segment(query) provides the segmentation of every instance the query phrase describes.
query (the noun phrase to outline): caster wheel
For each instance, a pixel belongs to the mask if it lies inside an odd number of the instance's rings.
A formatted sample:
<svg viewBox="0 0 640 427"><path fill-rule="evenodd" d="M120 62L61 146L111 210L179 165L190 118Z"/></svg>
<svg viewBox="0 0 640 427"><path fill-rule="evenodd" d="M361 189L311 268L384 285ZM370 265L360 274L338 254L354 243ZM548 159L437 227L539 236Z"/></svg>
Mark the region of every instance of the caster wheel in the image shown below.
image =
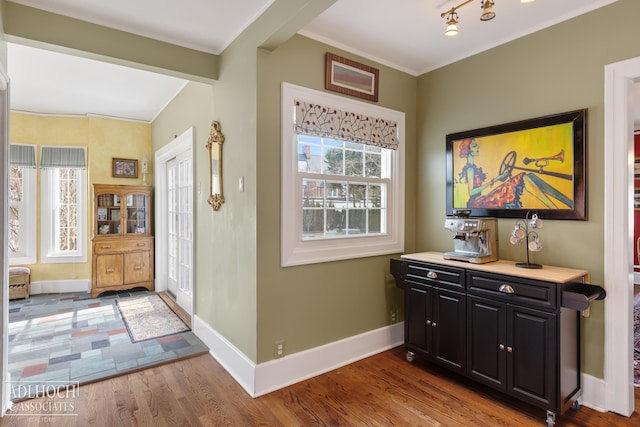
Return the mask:
<svg viewBox="0 0 640 427"><path fill-rule="evenodd" d="M409 362L413 362L415 360L415 356L413 352L408 351L406 354L406 360Z"/></svg>

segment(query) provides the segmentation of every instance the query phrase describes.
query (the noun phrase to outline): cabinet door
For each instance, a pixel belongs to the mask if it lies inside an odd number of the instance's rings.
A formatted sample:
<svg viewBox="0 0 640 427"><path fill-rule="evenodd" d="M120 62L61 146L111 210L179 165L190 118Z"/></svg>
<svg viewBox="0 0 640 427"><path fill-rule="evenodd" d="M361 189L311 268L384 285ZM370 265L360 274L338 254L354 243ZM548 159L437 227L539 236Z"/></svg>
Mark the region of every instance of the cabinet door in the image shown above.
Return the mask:
<svg viewBox="0 0 640 427"><path fill-rule="evenodd" d="M468 296L467 328L467 361L468 367L467 371L470 377L477 381L502 391L506 391L507 380L506 359L507 336L506 319L506 304L474 296Z"/></svg>
<svg viewBox="0 0 640 427"><path fill-rule="evenodd" d="M539 407L553 411L557 411L556 393L557 323L555 314L532 309L508 305L508 330L509 342L507 364L509 382L508 387L510 394Z"/></svg>
<svg viewBox="0 0 640 427"><path fill-rule="evenodd" d="M431 325L432 327L433 342L432 355L434 360L452 370L464 373L466 368L465 360L466 360L465 348L466 340L466 296L462 293L437 288L433 288L433 317Z"/></svg>
<svg viewBox="0 0 640 427"><path fill-rule="evenodd" d="M123 284L123 258L122 254L105 254L105 255L96 255L97 283L97 287L101 287L118 286Z"/></svg>
<svg viewBox="0 0 640 427"><path fill-rule="evenodd" d="M124 263L125 267L124 272L124 280L126 284L142 282L150 280L150 251L144 251L142 252L133 252L124 254Z"/></svg>
<svg viewBox="0 0 640 427"><path fill-rule="evenodd" d="M405 299L405 316L407 317L405 323L405 344L410 351L417 351L424 356L429 356L431 351L431 323L432 287L421 285L408 281L406 284Z"/></svg>

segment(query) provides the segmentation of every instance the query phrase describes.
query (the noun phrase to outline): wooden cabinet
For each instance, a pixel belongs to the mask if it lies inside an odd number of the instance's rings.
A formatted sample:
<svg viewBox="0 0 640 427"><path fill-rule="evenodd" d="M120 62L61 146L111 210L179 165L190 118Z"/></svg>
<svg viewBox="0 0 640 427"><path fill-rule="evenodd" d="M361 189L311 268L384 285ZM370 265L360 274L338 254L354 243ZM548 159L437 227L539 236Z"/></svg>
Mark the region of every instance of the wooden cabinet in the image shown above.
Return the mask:
<svg viewBox="0 0 640 427"><path fill-rule="evenodd" d="M464 271L459 269L451 269L440 266L427 264L422 265L410 264L406 282L405 309L407 320L405 324L406 347L409 352L406 357L411 360L416 353L450 369L463 372L465 368L465 314L466 296L462 293L463 287Z"/></svg>
<svg viewBox="0 0 640 427"><path fill-rule="evenodd" d="M405 292L405 344L409 362L417 355L437 363L468 377L547 411L547 424L554 425L556 413L563 413L581 395L580 332L580 314L570 302L578 282L588 281L587 271L545 266L542 270L518 269L510 260L484 264L471 264L444 259L437 253L404 255L402 260L391 260L391 271L397 283ZM599 288L592 285L581 285L587 288Z"/></svg>
<svg viewBox="0 0 640 427"><path fill-rule="evenodd" d="M92 248L92 297L96 297L103 292L143 287L149 290L154 290L154 240L150 233L151 202L151 188L146 186L106 185L94 184L94 212Z"/></svg>
<svg viewBox="0 0 640 427"><path fill-rule="evenodd" d="M554 411L558 410L556 396L559 392L557 373L555 369L561 348L557 338L558 332L557 312L560 287L555 283L470 270L467 274L467 287L469 294L468 326L469 334L468 351L469 375L477 380L537 406ZM575 328L565 333L566 346L577 346L578 332ZM564 385L576 392L579 388L579 378L573 378ZM577 369L576 359L569 368Z"/></svg>

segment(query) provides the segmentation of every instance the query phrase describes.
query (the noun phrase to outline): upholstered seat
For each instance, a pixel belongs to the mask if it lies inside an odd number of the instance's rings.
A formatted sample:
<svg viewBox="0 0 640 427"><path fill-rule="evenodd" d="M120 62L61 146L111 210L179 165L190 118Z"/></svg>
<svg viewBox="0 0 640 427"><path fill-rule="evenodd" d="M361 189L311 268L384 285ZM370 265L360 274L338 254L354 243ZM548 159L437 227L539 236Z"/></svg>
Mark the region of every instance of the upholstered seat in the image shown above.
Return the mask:
<svg viewBox="0 0 640 427"><path fill-rule="evenodd" d="M26 267L9 267L9 299L12 300L14 299L29 298L30 273L30 269Z"/></svg>

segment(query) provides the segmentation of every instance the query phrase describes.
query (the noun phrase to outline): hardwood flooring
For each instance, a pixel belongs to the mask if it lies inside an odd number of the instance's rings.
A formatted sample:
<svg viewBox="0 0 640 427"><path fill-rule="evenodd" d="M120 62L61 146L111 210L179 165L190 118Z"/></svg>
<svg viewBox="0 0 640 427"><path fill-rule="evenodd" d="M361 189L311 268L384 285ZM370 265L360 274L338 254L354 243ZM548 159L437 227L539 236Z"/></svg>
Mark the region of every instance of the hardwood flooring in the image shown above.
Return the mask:
<svg viewBox="0 0 640 427"><path fill-rule="evenodd" d="M545 411L526 405L432 365L406 362L403 348L399 347L255 399L250 397L210 355L203 355L80 387L78 396L73 398L73 411L78 415L62 417L49 416L47 409L60 409L62 404L72 400L61 397L44 397L30 401L32 407L45 408L36 415L30 415L29 407L20 408L6 415L0 422L1 426L202 426L443 426L545 426ZM611 413L601 413L584 407L576 411L570 410L557 420L556 426L621 426L640 425L640 413L636 411L630 419ZM636 408L640 407L636 389Z"/></svg>

